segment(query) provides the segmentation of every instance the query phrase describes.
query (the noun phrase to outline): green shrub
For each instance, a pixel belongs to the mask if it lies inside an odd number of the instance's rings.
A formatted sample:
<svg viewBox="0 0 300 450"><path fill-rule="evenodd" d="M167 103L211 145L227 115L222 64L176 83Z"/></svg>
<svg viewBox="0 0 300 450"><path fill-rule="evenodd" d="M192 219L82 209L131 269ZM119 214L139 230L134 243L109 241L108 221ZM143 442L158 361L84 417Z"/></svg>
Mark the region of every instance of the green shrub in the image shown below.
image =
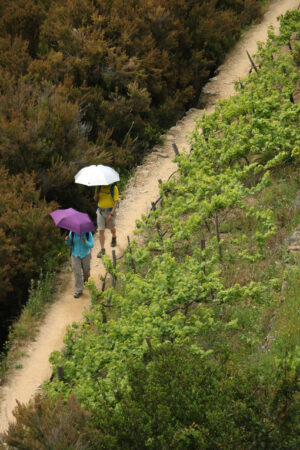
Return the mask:
<svg viewBox="0 0 300 450"><path fill-rule="evenodd" d="M177 347L170 344L154 353L148 362L129 361L127 367L128 388L124 390L120 389L120 382L112 386L116 400L113 404L110 398L104 397L102 404L93 414L87 413L79 406L74 397L70 397L65 403L59 398L56 404L49 400L38 398L27 407L19 405L15 413L17 424L10 426L8 431L4 436L4 442L18 449L39 449L48 448L63 449L80 448L92 449L139 450L148 449L159 450L172 449L176 450L223 449L252 449L256 448L277 449L297 449L299 442L299 423L297 419L297 406L298 384L296 371L288 364L279 365L273 374L266 376L250 365L244 366L230 362L222 365L218 359L199 359L198 355L193 354L188 347ZM99 386L102 381L99 375Z"/></svg>

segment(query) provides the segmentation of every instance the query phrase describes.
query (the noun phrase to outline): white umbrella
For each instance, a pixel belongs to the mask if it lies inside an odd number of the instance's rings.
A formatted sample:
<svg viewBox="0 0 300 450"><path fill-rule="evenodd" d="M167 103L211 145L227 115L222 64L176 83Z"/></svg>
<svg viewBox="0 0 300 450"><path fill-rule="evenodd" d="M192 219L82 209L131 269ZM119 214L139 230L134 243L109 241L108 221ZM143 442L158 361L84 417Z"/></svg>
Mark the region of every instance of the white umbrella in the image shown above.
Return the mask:
<svg viewBox="0 0 300 450"><path fill-rule="evenodd" d="M112 168L108 166L100 165L91 165L81 169L75 176L75 183L84 184L82 185L90 186L109 185L120 180L119 174Z"/></svg>

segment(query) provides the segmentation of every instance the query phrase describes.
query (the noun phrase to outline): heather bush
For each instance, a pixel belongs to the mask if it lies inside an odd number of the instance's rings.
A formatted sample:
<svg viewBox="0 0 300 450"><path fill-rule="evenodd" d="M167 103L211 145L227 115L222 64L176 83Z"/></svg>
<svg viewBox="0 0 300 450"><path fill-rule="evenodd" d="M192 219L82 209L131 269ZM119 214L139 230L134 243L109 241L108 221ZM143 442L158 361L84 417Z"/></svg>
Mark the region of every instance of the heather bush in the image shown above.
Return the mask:
<svg viewBox="0 0 300 450"><path fill-rule="evenodd" d="M19 403L14 411L16 422L10 424L8 430L3 436L3 441L7 444L5 448L14 449L42 450L46 449L65 450L78 450L97 449L97 437L93 431L88 425L90 415L80 407L74 396L70 397L67 402L57 401L55 403L38 395L26 406Z"/></svg>
<svg viewBox="0 0 300 450"><path fill-rule="evenodd" d="M0 287L1 334L5 332L12 316L16 316L25 302L31 279L39 276L41 269L48 270L53 269L61 263L64 257L61 251L62 245L59 229L54 226L49 214L56 207L56 203L48 203L40 197L40 193L36 188L34 177L28 174L23 175L10 176L7 170L0 167L0 234L2 242L0 256L1 268Z"/></svg>

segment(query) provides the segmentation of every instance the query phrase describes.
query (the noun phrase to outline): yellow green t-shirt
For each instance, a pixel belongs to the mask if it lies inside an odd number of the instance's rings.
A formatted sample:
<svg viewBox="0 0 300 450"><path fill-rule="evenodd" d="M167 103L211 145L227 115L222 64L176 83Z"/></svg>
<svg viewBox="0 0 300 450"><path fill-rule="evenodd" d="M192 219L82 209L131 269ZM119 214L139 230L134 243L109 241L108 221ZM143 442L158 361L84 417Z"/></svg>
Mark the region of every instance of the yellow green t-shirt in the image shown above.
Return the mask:
<svg viewBox="0 0 300 450"><path fill-rule="evenodd" d="M98 206L103 209L113 208L114 202L119 200L119 194L117 186L114 186L113 197L114 198L112 198L110 190L110 185L106 186L101 186L100 193L99 192ZM96 190L97 192L97 187Z"/></svg>

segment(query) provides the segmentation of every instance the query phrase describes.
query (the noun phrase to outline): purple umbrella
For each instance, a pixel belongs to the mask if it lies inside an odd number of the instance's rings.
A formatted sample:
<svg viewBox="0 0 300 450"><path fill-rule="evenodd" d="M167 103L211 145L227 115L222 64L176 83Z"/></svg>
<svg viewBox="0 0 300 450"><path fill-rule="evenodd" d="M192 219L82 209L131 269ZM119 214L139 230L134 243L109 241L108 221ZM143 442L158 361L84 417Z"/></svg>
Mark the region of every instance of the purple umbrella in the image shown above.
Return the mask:
<svg viewBox="0 0 300 450"><path fill-rule="evenodd" d="M56 225L60 227L74 232L80 234L89 232L93 232L97 229L94 224L89 217L88 214L80 212L72 208L66 209L58 209L54 211L50 214Z"/></svg>

